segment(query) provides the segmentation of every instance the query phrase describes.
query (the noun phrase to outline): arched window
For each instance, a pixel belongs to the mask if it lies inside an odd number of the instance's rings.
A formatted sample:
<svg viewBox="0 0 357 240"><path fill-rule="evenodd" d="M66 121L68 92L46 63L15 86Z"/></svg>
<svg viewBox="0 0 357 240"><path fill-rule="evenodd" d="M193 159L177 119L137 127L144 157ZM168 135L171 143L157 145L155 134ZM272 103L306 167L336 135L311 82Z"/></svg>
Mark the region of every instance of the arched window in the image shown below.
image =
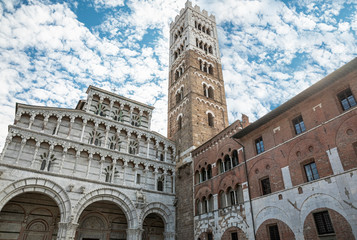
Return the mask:
<svg viewBox="0 0 357 240"><path fill-rule="evenodd" d="M159 191L163 191L163 183L164 181L163 177L160 177L157 181L157 190Z"/></svg>
<svg viewBox="0 0 357 240"><path fill-rule="evenodd" d="M225 155L224 160L225 170L227 171L231 169L232 168L231 165L231 160L229 156L230 155Z"/></svg>
<svg viewBox="0 0 357 240"><path fill-rule="evenodd" d="M179 76L179 71L176 71L175 74L175 80L178 80Z"/></svg>
<svg viewBox="0 0 357 240"><path fill-rule="evenodd" d="M201 69L205 72L207 72L207 63L204 63L203 65L203 69Z"/></svg>
<svg viewBox="0 0 357 240"><path fill-rule="evenodd" d="M197 37L196 40L196 47L199 47L199 41Z"/></svg>
<svg viewBox="0 0 357 240"><path fill-rule="evenodd" d="M213 54L212 46L209 46L208 48L208 52L211 54Z"/></svg>
<svg viewBox="0 0 357 240"><path fill-rule="evenodd" d="M201 30L201 24L198 24L198 29Z"/></svg>
<svg viewBox="0 0 357 240"><path fill-rule="evenodd" d="M200 201L198 198L196 201L196 215L200 215L201 213L201 206Z"/></svg>
<svg viewBox="0 0 357 240"><path fill-rule="evenodd" d="M214 118L212 114L213 113L208 113L208 124L210 127L214 127Z"/></svg>
<svg viewBox="0 0 357 240"><path fill-rule="evenodd" d="M138 143L135 141L130 141L129 146L129 154L134 154L134 155L138 153Z"/></svg>
<svg viewBox="0 0 357 240"><path fill-rule="evenodd" d="M207 53L208 49L207 44L204 44L204 50L207 55Z"/></svg>
<svg viewBox="0 0 357 240"><path fill-rule="evenodd" d="M202 182L205 181L206 181L206 172L205 168L202 168L201 172L201 176Z"/></svg>
<svg viewBox="0 0 357 240"><path fill-rule="evenodd" d="M197 28L197 21L195 21L195 28Z"/></svg>
<svg viewBox="0 0 357 240"><path fill-rule="evenodd" d="M214 207L213 197L211 193L208 197L208 211L211 212L215 209L213 209Z"/></svg>
<svg viewBox="0 0 357 240"><path fill-rule="evenodd" d="M237 185L236 190L236 203L238 204L242 204L244 203L243 190L241 185Z"/></svg>
<svg viewBox="0 0 357 240"><path fill-rule="evenodd" d="M178 53L176 51L174 54L174 59L176 60L178 57Z"/></svg>
<svg viewBox="0 0 357 240"><path fill-rule="evenodd" d="M89 133L89 137L88 142L89 144L93 144L97 146L101 146L101 140L103 137L101 134L101 133L95 131L91 131L93 132Z"/></svg>
<svg viewBox="0 0 357 240"><path fill-rule="evenodd" d="M131 121L131 125L134 126L139 127L141 124L141 120L140 116L136 115L133 114L132 117Z"/></svg>
<svg viewBox="0 0 357 240"><path fill-rule="evenodd" d="M207 166L207 179L211 179L212 177L212 168L210 164Z"/></svg>
<svg viewBox="0 0 357 240"><path fill-rule="evenodd" d="M208 97L212 99L214 99L214 92L212 87L209 87L207 93L208 91Z"/></svg>
<svg viewBox="0 0 357 240"><path fill-rule="evenodd" d="M229 187L227 191L227 193L228 199L227 197L228 202L228 206L231 206L236 205L236 198L235 194L236 194L234 190L230 187Z"/></svg>
<svg viewBox="0 0 357 240"><path fill-rule="evenodd" d="M208 97L207 87L206 84L203 84L203 93L205 97Z"/></svg>
<svg viewBox="0 0 357 240"><path fill-rule="evenodd" d="M213 69L212 65L209 65L208 69L208 73L212 75L213 75Z"/></svg>
<svg viewBox="0 0 357 240"><path fill-rule="evenodd" d="M206 29L204 25L202 28L203 33L204 32L205 32Z"/></svg>
<svg viewBox="0 0 357 240"><path fill-rule="evenodd" d="M239 163L238 158L238 154L237 150L233 150L232 155L232 159L233 167L237 166Z"/></svg>
<svg viewBox="0 0 357 240"><path fill-rule="evenodd" d="M164 154L162 152L160 155L160 161L164 161Z"/></svg>
<svg viewBox="0 0 357 240"><path fill-rule="evenodd" d="M211 33L209 28L208 27L206 32L209 36L210 34Z"/></svg>
<svg viewBox="0 0 357 240"><path fill-rule="evenodd" d="M182 116L179 116L177 121L178 125L178 130L181 130L182 128Z"/></svg>
<svg viewBox="0 0 357 240"><path fill-rule="evenodd" d="M100 103L96 106L95 107L95 112L93 112L97 115L104 116L106 116L106 112L109 111L105 108L107 107L102 103Z"/></svg>
<svg viewBox="0 0 357 240"><path fill-rule="evenodd" d="M226 194L224 193L225 192L221 190L219 193L220 207L221 208L225 208L226 206Z"/></svg>
<svg viewBox="0 0 357 240"><path fill-rule="evenodd" d="M202 71L203 64L202 60L199 60L200 71L201 69Z"/></svg>
<svg viewBox="0 0 357 240"><path fill-rule="evenodd" d="M200 175L198 169L195 173L195 184L199 184L200 182Z"/></svg>
<svg viewBox="0 0 357 240"><path fill-rule="evenodd" d="M207 202L208 204L206 197L203 197L202 202L202 212L203 214L208 212L207 209L208 211L207 206Z"/></svg>
<svg viewBox="0 0 357 240"><path fill-rule="evenodd" d="M217 166L219 167L219 172L220 174L224 172L224 165L221 159L220 158L217 162Z"/></svg>

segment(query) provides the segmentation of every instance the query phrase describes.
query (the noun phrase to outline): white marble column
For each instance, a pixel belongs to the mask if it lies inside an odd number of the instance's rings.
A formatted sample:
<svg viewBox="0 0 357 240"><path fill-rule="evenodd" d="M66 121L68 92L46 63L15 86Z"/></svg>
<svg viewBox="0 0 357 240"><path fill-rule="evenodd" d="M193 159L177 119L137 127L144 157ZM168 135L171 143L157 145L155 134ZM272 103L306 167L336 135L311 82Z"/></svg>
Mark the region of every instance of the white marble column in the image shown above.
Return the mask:
<svg viewBox="0 0 357 240"><path fill-rule="evenodd" d="M62 158L61 161L60 166L59 173L62 173L62 171L64 163L68 148L66 146L63 150Z"/></svg>
<svg viewBox="0 0 357 240"><path fill-rule="evenodd" d="M44 132L48 122L49 117L50 116L46 115L43 122L43 127L41 131L42 132Z"/></svg>
<svg viewBox="0 0 357 240"><path fill-rule="evenodd" d="M84 119L83 122L82 130L81 135L80 142L83 142L83 138L85 130L85 128L87 123L87 119Z"/></svg>
<svg viewBox="0 0 357 240"><path fill-rule="evenodd" d="M91 164L93 159L93 155L91 152L89 155L88 161L89 160L88 162L86 174L86 178L88 178L90 170Z"/></svg>
<svg viewBox="0 0 357 240"><path fill-rule="evenodd" d="M105 161L105 157L103 156L102 155L100 162L100 171L98 175L98 177L99 175L98 180L101 180L103 172L103 165Z"/></svg>
<svg viewBox="0 0 357 240"><path fill-rule="evenodd" d="M67 137L65 138L69 139L70 137L71 131L73 127L73 125L75 118L72 116L70 119L70 123L67 135Z"/></svg>
<svg viewBox="0 0 357 240"><path fill-rule="evenodd" d="M33 167L37 156L38 151L40 146L40 142L36 142L36 145L33 157L31 164L31 167Z"/></svg>
<svg viewBox="0 0 357 240"><path fill-rule="evenodd" d="M115 175L116 164L117 160L115 159L113 159L112 166L111 182L112 183L114 183Z"/></svg>
<svg viewBox="0 0 357 240"><path fill-rule="evenodd" d="M35 114L31 115L28 129L31 129L33 123L35 118L35 115L33 115Z"/></svg>
<svg viewBox="0 0 357 240"><path fill-rule="evenodd" d="M105 137L104 144L105 149L106 148L110 148L110 146L107 146L108 142L108 137L110 129L110 127L108 124L106 127Z"/></svg>

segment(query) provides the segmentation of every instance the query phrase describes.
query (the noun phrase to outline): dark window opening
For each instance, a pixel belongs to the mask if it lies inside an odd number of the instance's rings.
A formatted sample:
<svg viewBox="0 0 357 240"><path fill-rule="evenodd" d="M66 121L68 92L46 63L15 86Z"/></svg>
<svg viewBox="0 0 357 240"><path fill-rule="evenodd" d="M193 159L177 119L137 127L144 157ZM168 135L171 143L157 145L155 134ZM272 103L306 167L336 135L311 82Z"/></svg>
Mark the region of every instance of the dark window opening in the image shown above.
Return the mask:
<svg viewBox="0 0 357 240"><path fill-rule="evenodd" d="M271 225L273 226L269 226L269 232L270 240L280 240L279 232L278 227L277 225Z"/></svg>
<svg viewBox="0 0 357 240"><path fill-rule="evenodd" d="M317 230L319 235L329 234L334 233L334 231L331 220L330 219L328 211L325 211L316 213L313 214Z"/></svg>
<svg viewBox="0 0 357 240"><path fill-rule="evenodd" d="M210 127L214 127L214 118L212 114L210 113L208 113L208 124Z"/></svg>
<svg viewBox="0 0 357 240"><path fill-rule="evenodd" d="M163 181L159 180L157 184L157 190L159 191L163 191Z"/></svg>
<svg viewBox="0 0 357 240"><path fill-rule="evenodd" d="M236 232L232 232L231 235L231 239L234 240L238 240L238 233Z"/></svg>
<svg viewBox="0 0 357 240"><path fill-rule="evenodd" d="M261 182L262 191L263 195L269 194L271 193L271 189L270 182L269 178L264 178L266 179L262 179Z"/></svg>

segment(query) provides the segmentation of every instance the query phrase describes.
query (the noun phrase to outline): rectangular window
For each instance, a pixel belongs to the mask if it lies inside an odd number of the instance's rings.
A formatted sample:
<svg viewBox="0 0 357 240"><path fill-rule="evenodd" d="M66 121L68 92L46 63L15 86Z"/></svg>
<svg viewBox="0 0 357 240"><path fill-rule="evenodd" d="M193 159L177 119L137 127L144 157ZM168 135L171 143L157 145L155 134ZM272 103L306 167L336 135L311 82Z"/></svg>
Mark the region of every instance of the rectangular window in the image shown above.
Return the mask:
<svg viewBox="0 0 357 240"><path fill-rule="evenodd" d="M264 178L266 179L262 179L261 182L262 191L263 195L270 194L271 192L270 182L269 178Z"/></svg>
<svg viewBox="0 0 357 240"><path fill-rule="evenodd" d="M268 227L269 231L270 240L280 240L279 232L278 227L277 225L273 225Z"/></svg>
<svg viewBox="0 0 357 240"><path fill-rule="evenodd" d="M306 129L301 115L296 118L292 120L294 126L295 132L297 135L305 131L306 131Z"/></svg>
<svg viewBox="0 0 357 240"><path fill-rule="evenodd" d="M234 240L238 240L238 236L237 232L232 232L231 235L231 239Z"/></svg>
<svg viewBox="0 0 357 240"><path fill-rule="evenodd" d="M311 162L311 163L304 165L305 172L306 176L306 178L308 182L311 181L319 179L319 176L315 162Z"/></svg>
<svg viewBox="0 0 357 240"><path fill-rule="evenodd" d="M141 175L139 174L137 174L137 184L140 184L141 182Z"/></svg>
<svg viewBox="0 0 357 240"><path fill-rule="evenodd" d="M262 137L259 137L259 138L255 140L255 142L257 154L259 154L263 152L264 152L264 146Z"/></svg>
<svg viewBox="0 0 357 240"><path fill-rule="evenodd" d="M213 240L213 236L212 233L208 233L208 240Z"/></svg>
<svg viewBox="0 0 357 240"><path fill-rule="evenodd" d="M316 213L313 214L317 230L319 235L329 234L334 233L334 230L329 216L328 211L325 211Z"/></svg>
<svg viewBox="0 0 357 240"><path fill-rule="evenodd" d="M341 92L337 95L343 109L343 110L347 110L351 108L352 107L356 106L356 101L350 89L350 88L347 89Z"/></svg>

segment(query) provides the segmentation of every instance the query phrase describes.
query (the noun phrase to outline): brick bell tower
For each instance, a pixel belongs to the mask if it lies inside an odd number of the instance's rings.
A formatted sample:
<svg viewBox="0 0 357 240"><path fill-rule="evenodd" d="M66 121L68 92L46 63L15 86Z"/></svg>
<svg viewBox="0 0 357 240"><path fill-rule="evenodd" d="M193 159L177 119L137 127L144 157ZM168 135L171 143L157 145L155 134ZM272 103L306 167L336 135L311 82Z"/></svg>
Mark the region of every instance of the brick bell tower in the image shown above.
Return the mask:
<svg viewBox="0 0 357 240"><path fill-rule="evenodd" d="M193 171L191 151L211 138L228 126L227 108L224 87L215 19L213 15L208 16L207 10L200 10L199 6L192 7L192 3L188 1L170 26L170 52L168 98L168 138L176 142L177 155L176 184L177 203L176 208L176 227L177 239L194 239L193 222L194 215L193 184Z"/></svg>

